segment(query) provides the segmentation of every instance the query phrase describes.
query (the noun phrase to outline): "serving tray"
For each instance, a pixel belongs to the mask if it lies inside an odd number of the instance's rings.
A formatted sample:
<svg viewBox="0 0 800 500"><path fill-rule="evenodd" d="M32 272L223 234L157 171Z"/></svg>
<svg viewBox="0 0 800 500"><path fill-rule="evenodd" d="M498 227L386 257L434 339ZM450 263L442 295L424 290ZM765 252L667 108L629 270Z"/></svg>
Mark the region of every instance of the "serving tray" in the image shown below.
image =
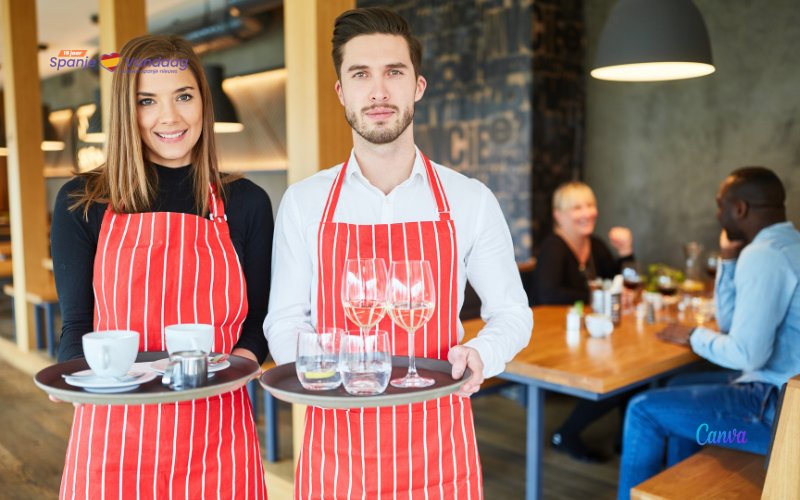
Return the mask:
<svg viewBox="0 0 800 500"><path fill-rule="evenodd" d="M110 405L136 405L178 402L210 397L229 392L242 387L259 373L260 367L256 362L243 357L231 356L227 360L231 363L228 368L216 372L214 377L209 378L205 386L198 388L179 390L174 390L162 384L160 376L141 385L136 389L128 392L109 394L92 393L66 383L61 375L73 373L90 368L85 359L78 359L52 365L35 374L34 381L36 385L50 395L67 402ZM168 357L167 351L140 352L135 362L151 362Z"/></svg>
<svg viewBox="0 0 800 500"><path fill-rule="evenodd" d="M341 384L337 389L318 391L304 389L296 375L295 362L281 365L264 372L259 379L261 385L276 398L287 402L335 409L383 407L401 405L420 402L438 398L457 392L471 375L471 371L467 368L461 379L455 381L451 376L452 365L448 361L435 359L416 357L417 372L423 377L434 379L435 383L431 386L423 388L397 388L389 384L385 392L374 396L356 396L348 394ZM399 378L406 374L408 367L408 356L392 356L392 379Z"/></svg>

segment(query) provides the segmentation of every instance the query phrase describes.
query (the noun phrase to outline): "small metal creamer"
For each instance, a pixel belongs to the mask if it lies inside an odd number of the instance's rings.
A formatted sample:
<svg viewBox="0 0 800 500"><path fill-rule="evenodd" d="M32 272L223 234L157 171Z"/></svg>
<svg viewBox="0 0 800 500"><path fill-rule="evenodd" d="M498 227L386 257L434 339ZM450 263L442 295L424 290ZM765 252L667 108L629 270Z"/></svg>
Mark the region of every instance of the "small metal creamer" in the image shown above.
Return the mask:
<svg viewBox="0 0 800 500"><path fill-rule="evenodd" d="M180 351L173 353L162 377L162 383L169 386L172 390L179 390L195 388L204 386L207 382L208 366L208 356L206 352L198 350Z"/></svg>

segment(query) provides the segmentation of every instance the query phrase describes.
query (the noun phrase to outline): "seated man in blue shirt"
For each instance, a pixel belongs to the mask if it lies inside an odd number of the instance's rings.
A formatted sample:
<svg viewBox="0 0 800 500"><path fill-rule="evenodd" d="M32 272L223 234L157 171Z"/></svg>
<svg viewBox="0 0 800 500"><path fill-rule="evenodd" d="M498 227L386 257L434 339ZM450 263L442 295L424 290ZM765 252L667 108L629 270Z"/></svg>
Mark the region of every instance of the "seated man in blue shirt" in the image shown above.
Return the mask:
<svg viewBox="0 0 800 500"><path fill-rule="evenodd" d="M631 488L661 471L668 440L671 462L683 459L704 444L711 443L761 454L767 452L779 388L800 370L800 234L786 218L784 188L779 178L770 170L760 167L746 167L734 171L724 180L717 195L718 219L722 227L720 241L722 262L715 286L719 332L705 328L671 325L658 334L664 340L690 346L696 354L722 367L739 371L733 377L730 371L685 375L680 383L641 394L632 400L626 412L618 498L628 499Z"/></svg>

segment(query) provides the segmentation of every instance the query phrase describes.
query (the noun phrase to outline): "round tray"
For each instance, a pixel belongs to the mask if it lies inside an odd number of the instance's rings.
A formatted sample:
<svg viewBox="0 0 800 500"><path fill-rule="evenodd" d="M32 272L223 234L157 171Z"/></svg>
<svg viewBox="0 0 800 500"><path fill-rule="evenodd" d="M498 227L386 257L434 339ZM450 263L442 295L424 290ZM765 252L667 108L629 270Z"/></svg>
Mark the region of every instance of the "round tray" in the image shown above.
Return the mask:
<svg viewBox="0 0 800 500"><path fill-rule="evenodd" d="M348 394L341 384L337 389L319 391L307 390L303 388L296 374L295 363L281 365L264 372L259 379L261 385L276 398L288 402L327 408L345 409L394 406L425 401L449 395L458 391L471 374L468 367L460 380L454 380L451 376L452 365L448 361L425 358L416 358L417 371L421 376L434 379L435 383L431 386L423 388L397 388L389 384L385 392L374 396L356 396ZM391 379L400 378L406 374L408 367L408 358L404 356L393 356Z"/></svg>
<svg viewBox="0 0 800 500"><path fill-rule="evenodd" d="M85 359L77 359L49 366L36 374L34 378L35 384L50 395L67 402L109 405L136 405L177 402L210 397L229 392L242 387L259 373L260 367L255 361L236 356L229 356L230 367L219 371L203 387L176 391L161 383L161 377L142 384L137 389L127 392L110 394L90 393L66 383L62 376L89 368ZM139 352L136 362L152 362L169 356L165 351Z"/></svg>

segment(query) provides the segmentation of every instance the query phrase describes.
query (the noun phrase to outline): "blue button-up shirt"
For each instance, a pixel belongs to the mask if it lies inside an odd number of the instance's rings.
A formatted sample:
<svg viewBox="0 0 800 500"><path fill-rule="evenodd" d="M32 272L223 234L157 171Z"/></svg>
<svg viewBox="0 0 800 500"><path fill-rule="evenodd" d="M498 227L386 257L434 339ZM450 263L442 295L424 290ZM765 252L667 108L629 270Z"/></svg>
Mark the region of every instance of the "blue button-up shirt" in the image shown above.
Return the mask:
<svg viewBox="0 0 800 500"><path fill-rule="evenodd" d="M765 382L780 386L800 371L800 234L791 222L776 223L761 230L749 245L742 250L738 259L722 261L715 286L718 325L725 334L705 328L697 328L691 337L691 346L695 353L721 366L744 371L738 382Z"/></svg>

